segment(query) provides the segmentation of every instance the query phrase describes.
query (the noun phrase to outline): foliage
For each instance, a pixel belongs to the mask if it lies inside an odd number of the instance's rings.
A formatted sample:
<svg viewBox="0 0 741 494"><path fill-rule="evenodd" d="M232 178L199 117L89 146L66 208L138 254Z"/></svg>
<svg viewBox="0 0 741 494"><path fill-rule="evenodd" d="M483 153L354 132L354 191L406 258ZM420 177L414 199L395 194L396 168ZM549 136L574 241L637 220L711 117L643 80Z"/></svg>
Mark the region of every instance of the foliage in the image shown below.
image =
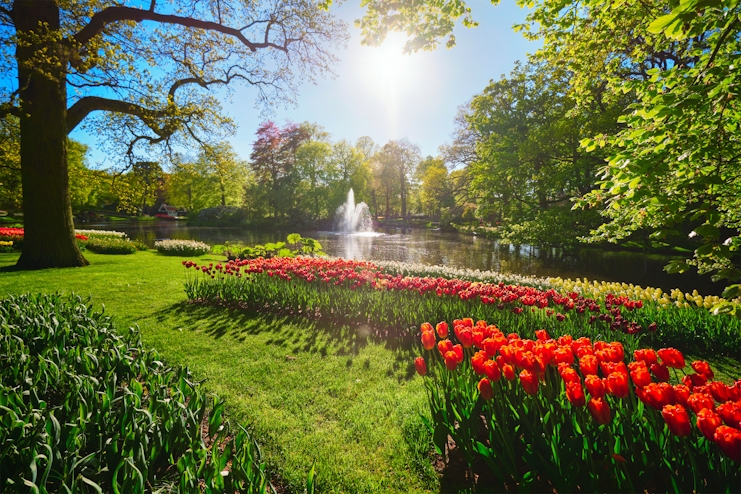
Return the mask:
<svg viewBox="0 0 741 494"><path fill-rule="evenodd" d="M112 238L123 239L127 236L125 232L122 232L110 230L84 229L75 229L76 234L86 235L89 238Z"/></svg>
<svg viewBox="0 0 741 494"><path fill-rule="evenodd" d="M134 254L138 250L136 245L127 239L123 239L110 237L92 237L84 244L86 249L101 254L119 254L117 255Z"/></svg>
<svg viewBox="0 0 741 494"><path fill-rule="evenodd" d="M599 224L599 215L594 211L571 210L571 197L581 195L591 190L596 180L595 171L602 161L605 151L590 154L579 148L580 139L617 128L617 119L625 103L606 104L598 94L591 105L578 106L569 94L571 83L569 73L532 61L524 66L517 64L510 76L491 83L465 107L457 125L461 126L453 146L458 151L448 153L460 156L463 148L468 147L465 163L470 181L469 191L476 203L476 216L488 222L498 224L498 236L511 243L545 246L570 246Z"/></svg>
<svg viewBox="0 0 741 494"><path fill-rule="evenodd" d="M0 317L3 321L0 339L2 365L0 369L0 434L5 451L0 461L0 485L4 490L29 489L39 492L83 491L144 493L159 487L194 493L203 486L211 492L266 492L270 486L260 459L258 447L243 428L233 433L223 417L224 402L207 397L186 368L166 366L156 352L144 348L135 329L119 335L109 316L96 311L79 297L62 298L56 295L20 295L0 300Z"/></svg>
<svg viewBox="0 0 741 494"><path fill-rule="evenodd" d="M155 249L162 254L176 256L200 256L210 251L211 247L203 242L192 240L182 240L166 239L166 240L157 240L154 245Z"/></svg>
<svg viewBox="0 0 741 494"><path fill-rule="evenodd" d="M11 240L0 240L0 252L10 252L13 250L14 242Z"/></svg>
<svg viewBox="0 0 741 494"><path fill-rule="evenodd" d="M212 248L212 252L225 255L229 260L242 259L251 259L281 257L312 256L327 256L322 250L322 246L317 240L307 237L302 237L300 234L294 233L288 235L286 242L282 242L268 243L263 245L247 246L232 245L227 242L223 245L217 245Z"/></svg>
<svg viewBox="0 0 741 494"><path fill-rule="evenodd" d="M244 213L238 206L215 206L215 207L203 209L196 215L196 222L200 223L217 225L221 224L232 225L237 224L244 219Z"/></svg>
<svg viewBox="0 0 741 494"><path fill-rule="evenodd" d="M717 492L741 481L741 434L737 417L741 414L741 379L734 386L713 380L713 370L703 361L692 362L693 372L687 373L683 354L670 347L658 351L641 349L629 353L619 342L592 341L565 335L553 340L544 330L536 332L537 340L521 339L517 333L506 334L480 319L475 326L471 318L453 321L454 331L449 334L447 323L423 324L421 339L426 352L414 362L419 373L430 377L425 379L433 421L429 425L439 453L446 453L450 436L470 467L481 459L501 485L542 490L547 485L559 492L592 491L635 491ZM691 426L689 411L697 415L697 428ZM679 383L671 387L669 367Z"/></svg>
<svg viewBox="0 0 741 494"><path fill-rule="evenodd" d="M440 219L443 209L451 208L455 205L455 201L452 185L448 171L442 158L428 157L418 165L416 172L420 186L420 210L434 219Z"/></svg>

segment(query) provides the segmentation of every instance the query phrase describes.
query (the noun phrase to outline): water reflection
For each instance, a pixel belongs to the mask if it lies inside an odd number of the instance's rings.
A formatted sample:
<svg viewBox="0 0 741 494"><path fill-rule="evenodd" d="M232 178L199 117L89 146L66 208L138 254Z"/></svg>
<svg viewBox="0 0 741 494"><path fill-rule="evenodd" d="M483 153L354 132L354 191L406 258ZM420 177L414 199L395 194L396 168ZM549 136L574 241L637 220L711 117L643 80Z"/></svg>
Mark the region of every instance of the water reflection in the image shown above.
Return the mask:
<svg viewBox="0 0 741 494"><path fill-rule="evenodd" d="M451 232L417 229L382 228L378 231L351 235L339 235L334 232L298 232L321 241L324 251L331 255L361 260L392 260L464 268L479 269L538 276L555 276L625 282L665 289L679 288L686 292L696 289L703 294L719 294L723 287L721 283L712 283L709 277L693 274L669 275L662 271L668 257L629 252L607 251L593 248L583 249L575 253L565 253L557 249L545 249L524 245L517 247L478 237ZM85 226L85 228L110 229L124 231L132 238L145 241L151 246L157 238L196 239L213 245L230 241L251 245L284 240L289 232L259 232L233 228L193 227L180 222L153 221L149 222L119 222Z"/></svg>

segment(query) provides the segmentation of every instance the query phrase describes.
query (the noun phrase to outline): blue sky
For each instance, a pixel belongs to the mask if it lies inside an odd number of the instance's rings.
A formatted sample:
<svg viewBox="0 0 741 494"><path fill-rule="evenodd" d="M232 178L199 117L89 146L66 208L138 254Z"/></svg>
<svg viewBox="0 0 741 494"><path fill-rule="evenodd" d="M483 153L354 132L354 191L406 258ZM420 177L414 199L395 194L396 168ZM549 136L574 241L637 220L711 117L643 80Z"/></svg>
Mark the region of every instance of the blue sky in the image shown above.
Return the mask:
<svg viewBox="0 0 741 494"><path fill-rule="evenodd" d="M361 47L359 30L352 25L353 20L363 15L358 0L351 0L333 8L337 16L348 22L351 36L347 48L336 53L340 61L334 68L335 78L318 79L316 84L305 84L300 87L296 107L279 107L270 118L278 123L311 121L323 126L332 136L333 140L346 139L354 142L358 137L369 136L379 145L393 139L406 138L418 145L424 155L435 155L439 146L450 141L454 128L453 121L458 107L484 88L488 82L510 72L515 61L525 59L527 54L537 50L539 43L529 42L511 29L512 25L523 21L527 12L510 0L504 0L499 6L492 6L488 0L468 2L480 26L474 29L456 28L457 45L449 50L441 46L436 51L402 55L403 36L394 33L380 48ZM254 107L256 91L247 87L236 88L230 101L224 101L224 109L239 125L237 133L229 139L236 150L243 158L248 159L257 126L267 117ZM70 136L91 146L90 165L107 167L113 163L103 163L103 154L96 149L96 139L78 130Z"/></svg>

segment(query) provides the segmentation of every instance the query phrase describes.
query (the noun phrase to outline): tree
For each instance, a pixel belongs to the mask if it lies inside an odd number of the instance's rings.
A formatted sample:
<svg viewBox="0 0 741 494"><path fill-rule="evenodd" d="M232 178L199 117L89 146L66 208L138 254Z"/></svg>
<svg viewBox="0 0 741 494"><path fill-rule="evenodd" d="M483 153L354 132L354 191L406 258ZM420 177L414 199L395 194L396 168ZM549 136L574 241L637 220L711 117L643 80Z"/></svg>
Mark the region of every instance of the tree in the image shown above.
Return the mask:
<svg viewBox="0 0 741 494"><path fill-rule="evenodd" d="M307 199L309 208L312 214L312 219L316 220L325 215L328 208L328 195L330 178L332 172L330 168L332 147L328 142L312 139L302 143L296 151L296 163L300 177L306 186L302 188L302 195Z"/></svg>
<svg viewBox="0 0 741 494"><path fill-rule="evenodd" d="M386 200L386 215L389 215L389 196L392 190L389 181L394 181L398 184L396 189L399 195L401 212L403 218L407 218L407 198L409 190L409 181L413 177L416 167L420 160L420 152L418 147L405 139L395 141L391 141L385 145L379 152L376 158L380 165L380 170L382 186L385 190Z"/></svg>
<svg viewBox="0 0 741 494"><path fill-rule="evenodd" d="M452 189L448 171L442 158L434 158L429 156L419 164L417 170L418 180L421 184L420 198L422 211L430 216L434 219L440 219L441 211L444 208L451 208L454 204L453 189Z"/></svg>
<svg viewBox="0 0 741 494"><path fill-rule="evenodd" d="M85 121L93 129L109 133L108 143L122 144L130 163L147 160L142 154L143 145L160 145L168 152L175 143L206 142L211 132L231 122L221 116L218 102L208 91L237 81L258 87L262 103L291 97L295 88L292 69L309 75L326 72L334 58L325 48L345 39L343 25L309 0L242 2L227 0L175 0L164 7L152 0L149 5L132 2L5 0L0 3L1 49L0 64L6 74L17 67L17 84L1 89L0 117L14 116L20 120L20 155L25 225L24 249L17 266L24 268L79 266L87 264L75 243L68 185L67 134Z"/></svg>

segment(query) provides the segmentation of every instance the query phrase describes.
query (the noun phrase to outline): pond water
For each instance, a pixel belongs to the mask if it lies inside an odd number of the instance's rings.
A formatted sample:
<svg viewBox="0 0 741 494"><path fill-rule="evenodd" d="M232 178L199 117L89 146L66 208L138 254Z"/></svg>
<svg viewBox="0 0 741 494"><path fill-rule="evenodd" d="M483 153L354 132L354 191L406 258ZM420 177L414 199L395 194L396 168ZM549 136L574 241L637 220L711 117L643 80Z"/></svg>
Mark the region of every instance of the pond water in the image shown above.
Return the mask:
<svg viewBox="0 0 741 494"><path fill-rule="evenodd" d="M330 255L361 260L392 260L454 267L497 271L527 275L628 282L644 286L659 287L666 291L677 287L688 293L695 289L704 295L719 295L724 285L720 283L712 283L709 276L700 276L696 274L670 275L662 271L669 257L630 252L585 248L574 254L566 254L556 249L542 249L531 246L512 246L483 238L459 233L424 229L380 228L373 234L342 235L325 231L299 231L302 235L320 240L325 252ZM119 221L108 223L78 225L78 228L106 229L126 232L130 238L144 241L152 247L155 240L164 238L200 240L210 244L222 244L226 241L251 245L284 240L289 232L269 232L247 230L236 228L199 227L191 226L179 221Z"/></svg>

